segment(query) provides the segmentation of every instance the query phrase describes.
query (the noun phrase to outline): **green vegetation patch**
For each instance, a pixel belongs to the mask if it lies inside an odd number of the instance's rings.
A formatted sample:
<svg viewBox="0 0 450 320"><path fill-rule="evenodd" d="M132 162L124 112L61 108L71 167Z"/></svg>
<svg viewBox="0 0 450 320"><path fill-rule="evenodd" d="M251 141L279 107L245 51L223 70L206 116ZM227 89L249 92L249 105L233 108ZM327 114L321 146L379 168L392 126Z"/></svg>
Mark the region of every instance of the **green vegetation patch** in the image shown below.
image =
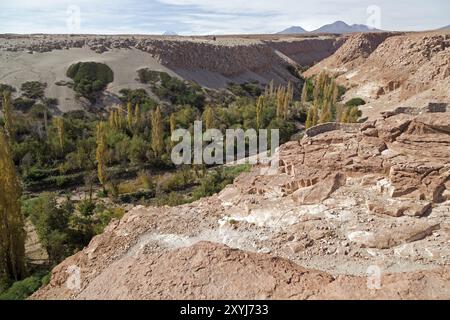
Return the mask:
<svg viewBox="0 0 450 320"><path fill-rule="evenodd" d="M20 281L15 282L9 289L0 294L0 300L23 300L27 299L30 295L36 291L41 287L49 282L50 277L49 273L40 272L35 274Z"/></svg>
<svg viewBox="0 0 450 320"><path fill-rule="evenodd" d="M260 96L262 94L262 90L258 81L254 81L250 82L246 82L241 84L229 83L228 84L227 89L233 93L235 95L240 97L244 96L251 97L255 98Z"/></svg>
<svg viewBox="0 0 450 320"><path fill-rule="evenodd" d="M47 83L43 83L38 81L28 81L30 82L26 82L21 85L21 91L23 92L23 96L27 98L35 100L36 99L40 99L44 98L45 94L45 90L47 86Z"/></svg>
<svg viewBox="0 0 450 320"><path fill-rule="evenodd" d="M111 68L106 64L94 62L78 62L78 63L71 65L67 71L67 77L73 79L74 83L73 89L78 93L91 101L95 99L98 94L104 90L108 84L114 81L114 74Z"/></svg>
<svg viewBox="0 0 450 320"><path fill-rule="evenodd" d="M199 109L203 109L205 102L205 95L201 86L191 82L181 80L171 76L165 72L155 71L148 69L140 69L138 72L138 76L141 83L148 84L150 85L153 92L161 99L167 100L176 105L189 105Z"/></svg>
<svg viewBox="0 0 450 320"><path fill-rule="evenodd" d="M365 105L366 103L366 101L361 98L354 98L352 99L351 99L345 103L345 106L350 107L357 107L361 105Z"/></svg>

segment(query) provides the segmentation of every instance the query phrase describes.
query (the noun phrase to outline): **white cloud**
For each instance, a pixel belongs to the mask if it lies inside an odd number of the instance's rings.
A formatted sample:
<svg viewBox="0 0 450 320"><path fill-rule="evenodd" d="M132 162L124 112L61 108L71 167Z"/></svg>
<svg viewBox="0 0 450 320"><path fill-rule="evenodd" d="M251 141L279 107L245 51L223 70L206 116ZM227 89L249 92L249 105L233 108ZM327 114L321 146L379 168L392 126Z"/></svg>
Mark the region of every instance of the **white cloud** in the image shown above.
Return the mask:
<svg viewBox="0 0 450 320"><path fill-rule="evenodd" d="M273 33L293 25L300 25L309 31L337 20L343 20L349 23L367 23L367 7L375 3L381 8L382 28L389 30L416 30L437 28L450 23L447 14L450 10L450 0L413 0L409 1L373 0L205 0L39 0L0 0L0 32L51 32L55 33L68 32L65 28L66 10L69 5L77 5L81 8L82 32L89 33L160 33L170 29L181 34L269 33Z"/></svg>

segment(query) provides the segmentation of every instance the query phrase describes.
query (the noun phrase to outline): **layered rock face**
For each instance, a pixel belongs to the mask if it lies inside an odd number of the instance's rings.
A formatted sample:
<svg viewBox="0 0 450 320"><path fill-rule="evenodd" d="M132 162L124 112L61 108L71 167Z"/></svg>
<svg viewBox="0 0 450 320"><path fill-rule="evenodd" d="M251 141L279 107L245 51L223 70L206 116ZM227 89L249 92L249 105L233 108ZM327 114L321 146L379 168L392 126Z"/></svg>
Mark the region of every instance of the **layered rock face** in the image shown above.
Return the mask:
<svg viewBox="0 0 450 320"><path fill-rule="evenodd" d="M450 85L450 32L444 30L439 32L417 33L400 33L360 34L353 35L332 55L314 66L305 73L306 76L311 76L325 70L336 75L340 83L350 89L346 95L347 99L358 97L365 99L369 104L361 107L365 115L374 118L381 111L391 110L400 105L407 107L423 107L429 102L450 103L450 95L448 89Z"/></svg>
<svg viewBox="0 0 450 320"><path fill-rule="evenodd" d="M251 172L242 175L230 186L217 195L175 208L134 208L120 221L113 221L103 234L93 239L88 247L55 268L49 285L36 293L34 299L66 298L71 299L201 299L206 298L241 299L358 299L362 298L415 299L450 299L450 219L450 112L414 114L395 113L357 126L322 126L298 142L291 142L281 146L271 164L280 164L275 171L266 165L255 166ZM79 270L79 287L68 285L73 282L73 270ZM373 285L373 270L379 276Z"/></svg>
<svg viewBox="0 0 450 320"><path fill-rule="evenodd" d="M164 66L173 69L178 69L216 72L224 76L236 76L248 71L259 73L271 70L275 66L286 65L286 61L279 56L278 51L293 61L302 65L310 65L331 55L343 44L343 39L332 36L326 37L307 38L287 36L273 38L269 36L239 37L181 37L141 36L61 36L56 35L28 36L22 36L2 35L4 41L0 46L0 50L15 52L43 53L74 48L88 48L93 51L100 54L117 49L137 49L150 54Z"/></svg>

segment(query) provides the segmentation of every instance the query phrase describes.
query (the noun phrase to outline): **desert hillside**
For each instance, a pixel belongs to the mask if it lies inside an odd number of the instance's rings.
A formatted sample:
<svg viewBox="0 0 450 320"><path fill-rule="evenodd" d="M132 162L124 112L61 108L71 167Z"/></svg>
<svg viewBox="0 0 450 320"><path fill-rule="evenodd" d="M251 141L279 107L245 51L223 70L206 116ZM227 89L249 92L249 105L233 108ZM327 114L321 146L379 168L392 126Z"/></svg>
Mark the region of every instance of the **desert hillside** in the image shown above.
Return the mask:
<svg viewBox="0 0 450 320"><path fill-rule="evenodd" d="M278 153L280 166L275 174L267 174L268 167L259 164L251 172L242 175L231 185L217 195L190 204L177 207L137 207L131 210L119 221L113 221L104 233L94 238L87 248L66 260L54 269L50 284L33 295L33 299L212 299L216 298L249 299L259 298L294 299L338 298L344 299L379 298L399 299L450 299L449 275L450 153L450 111L445 107L386 114L376 120L362 124L342 125L322 125L311 128L300 142L291 142L281 146ZM381 288L367 286L367 273L371 267L380 271ZM80 270L80 286L74 289L66 285L73 265Z"/></svg>
<svg viewBox="0 0 450 320"><path fill-rule="evenodd" d="M66 76L66 70L74 63L82 61L91 61L104 63L110 66L114 72L114 80L107 88L101 106L110 106L120 103L117 96L120 89L129 89L146 88L137 78L137 69L148 68L155 71L162 71L182 79L196 82L204 87L216 89L226 88L229 82L242 83L246 81L258 81L263 85L273 80L279 83L296 82L300 80L287 70L287 66L309 66L333 54L344 43L344 38L331 36L298 37L294 36L278 36L192 37L101 36L58 36L44 35L24 36L2 35L0 45L0 83L5 83L17 87L26 81L39 81L47 84L46 92L49 97L59 98L59 108L63 111L75 110L87 106L85 102L75 98L75 93L69 87L57 85L59 82L71 80Z"/></svg>
<svg viewBox="0 0 450 320"><path fill-rule="evenodd" d="M29 277L11 275L3 289L7 297L16 296L15 289L32 280L34 285L18 296L42 299L355 299L450 299L450 219L450 32L445 30L429 32L374 32L339 35L297 35L199 36L4 35L0 37L0 89L2 96L0 143L5 174L1 186L9 184L3 206L11 199L15 209L0 211L24 232L23 252L17 255L34 273ZM192 149L182 165L173 161L176 142L172 138L182 128L182 139L194 136L199 119L203 121L200 133L213 128L224 134L229 128L279 130L281 147L273 147L271 164L240 164L253 154L235 151L236 162L193 164Z"/></svg>
<svg viewBox="0 0 450 320"><path fill-rule="evenodd" d="M361 108L366 116L374 116L383 111L391 110L398 106L409 107L423 107L429 102L450 102L450 35L448 31L443 30L438 32L418 33L389 33L359 34L351 37L331 56L317 64L307 71L304 75L311 76L325 70L334 73L340 83L351 89L346 94L346 98L360 97L370 102Z"/></svg>

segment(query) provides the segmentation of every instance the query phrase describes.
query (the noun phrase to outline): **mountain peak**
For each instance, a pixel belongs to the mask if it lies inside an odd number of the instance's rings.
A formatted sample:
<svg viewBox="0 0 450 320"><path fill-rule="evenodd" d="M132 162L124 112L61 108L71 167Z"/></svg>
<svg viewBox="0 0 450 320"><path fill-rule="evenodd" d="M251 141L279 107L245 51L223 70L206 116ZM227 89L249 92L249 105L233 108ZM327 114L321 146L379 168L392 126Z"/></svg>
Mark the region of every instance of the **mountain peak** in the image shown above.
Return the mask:
<svg viewBox="0 0 450 320"><path fill-rule="evenodd" d="M341 26L349 26L348 24L343 21L339 20L337 21L336 21L333 23L328 25Z"/></svg>
<svg viewBox="0 0 450 320"><path fill-rule="evenodd" d="M322 27L313 31L310 32L315 33L333 33L340 34L358 32L366 32L377 31L377 29L373 29L368 27L368 26L361 24L357 24L349 25L343 21L336 21L336 22L322 26Z"/></svg>
<svg viewBox="0 0 450 320"><path fill-rule="evenodd" d="M276 34L292 34L313 33L328 33L341 34L359 32L370 32L379 31L381 30L371 28L366 25L362 24L356 24L350 25L343 21L339 20L329 24L327 24L315 30L311 31L307 31L301 27L297 26L293 26L282 31Z"/></svg>
<svg viewBox="0 0 450 320"><path fill-rule="evenodd" d="M280 34L299 34L308 32L306 30L299 26L292 26L280 32L277 33Z"/></svg>
<svg viewBox="0 0 450 320"><path fill-rule="evenodd" d="M178 34L176 32L172 31L169 30L169 31L164 32L163 35L166 36L177 36Z"/></svg>

